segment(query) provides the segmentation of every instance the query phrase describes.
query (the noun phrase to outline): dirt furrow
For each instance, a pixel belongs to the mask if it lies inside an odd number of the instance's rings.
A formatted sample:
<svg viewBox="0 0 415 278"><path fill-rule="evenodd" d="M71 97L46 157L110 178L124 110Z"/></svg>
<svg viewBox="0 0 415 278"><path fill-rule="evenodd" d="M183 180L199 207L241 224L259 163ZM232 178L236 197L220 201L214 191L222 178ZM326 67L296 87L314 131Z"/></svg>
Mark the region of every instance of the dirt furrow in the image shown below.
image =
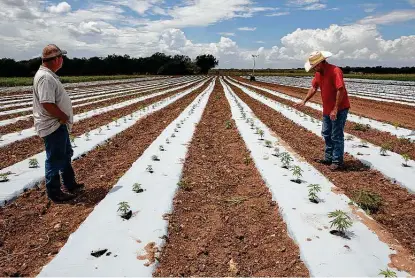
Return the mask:
<svg viewBox="0 0 415 278"><path fill-rule="evenodd" d="M58 205L48 202L43 183L40 190L36 188L26 192L10 204L0 208L0 227L1 231L0 238L0 276L7 276L17 275L24 276L35 276L45 264L54 257L67 240L70 234L74 232L94 208L104 197L121 176L130 168L132 164L157 137L196 97L197 93L193 92L162 109L146 117L134 125L110 140L105 144L91 151L85 157L72 162L79 182L83 182L87 185L84 193L75 199L72 203Z"/></svg>
<svg viewBox="0 0 415 278"><path fill-rule="evenodd" d="M155 272L154 276L218 276L222 277L237 276L309 276L308 270L299 258L299 249L287 233L287 227L279 214L277 204L273 201L270 193L252 161L245 165L244 161L249 158L249 153L233 121L229 105L223 91L221 84L217 82L203 115L194 135L185 161L182 179L175 197L172 214L167 216L169 220L169 231L167 243L163 249L159 266Z"/></svg>
<svg viewBox="0 0 415 278"><path fill-rule="evenodd" d="M405 189L393 183L383 176L380 172L370 169L359 161L346 153L345 158L346 171L330 171L328 167L315 162L315 158L322 158L324 151L324 141L318 136L309 132L304 128L298 125L278 112L245 94L237 87L230 85L233 90L253 111L257 117L286 142L299 154L323 174L346 195L353 200L356 200L356 195L359 190L365 190L376 194L382 198L381 205L378 211L371 216L377 221L398 240L401 244L405 246L410 250L412 254L415 254L415 231L414 227L415 219L415 195L411 194Z"/></svg>
<svg viewBox="0 0 415 278"><path fill-rule="evenodd" d="M349 96L351 107L350 112L357 115L388 123L411 129L415 129L415 108L412 106L396 103L378 101ZM305 89L261 82L253 82L252 84L283 93L293 97L304 98L308 90ZM320 104L322 103L320 94L318 92L310 101ZM236 79L243 82L247 82L247 80L239 77L235 78ZM389 112L393 110L393 114ZM347 81L346 83L346 89L347 87Z"/></svg>
<svg viewBox="0 0 415 278"><path fill-rule="evenodd" d="M82 120L74 124L72 131L72 136L78 136L88 131L104 125L113 121L114 118L119 118L130 114L138 110L142 107L147 106L185 90L186 88L179 89L166 94L147 99L143 101L118 109L103 113L87 119ZM19 141L17 141L0 149L0 157L5 157L9 158L0 161L0 169L7 167L34 155L44 150L43 140L37 136L35 136ZM201 92L207 87L209 82L206 82L202 87L196 90L197 92Z"/></svg>
<svg viewBox="0 0 415 278"><path fill-rule="evenodd" d="M359 127L365 128L365 126L359 126L352 122L346 122L345 132L346 132L369 142L374 144L378 146L383 146L388 147L390 151L401 154L407 154L412 158L410 159L415 159L415 143L411 142L411 141L404 138L399 138L387 132L383 132L372 128L368 128L367 130L355 130L361 128ZM296 102L284 99L264 91L248 87L252 91L256 92L280 103L293 107ZM294 108L308 115L321 120L322 118L322 111L319 111L310 107L305 107L301 108Z"/></svg>

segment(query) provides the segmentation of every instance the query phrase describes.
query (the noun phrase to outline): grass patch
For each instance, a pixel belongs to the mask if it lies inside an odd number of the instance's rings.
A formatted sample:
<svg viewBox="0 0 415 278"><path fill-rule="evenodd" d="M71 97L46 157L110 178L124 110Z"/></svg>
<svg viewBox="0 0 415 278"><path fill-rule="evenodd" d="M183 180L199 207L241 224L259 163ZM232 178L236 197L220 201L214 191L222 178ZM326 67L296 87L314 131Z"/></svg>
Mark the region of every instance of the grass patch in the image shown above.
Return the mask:
<svg viewBox="0 0 415 278"><path fill-rule="evenodd" d="M72 83L85 82L98 81L117 80L130 79L135 78L150 77L147 75L113 75L109 76L66 76L60 77L61 83ZM0 87L28 86L31 86L33 83L33 77L0 77Z"/></svg>

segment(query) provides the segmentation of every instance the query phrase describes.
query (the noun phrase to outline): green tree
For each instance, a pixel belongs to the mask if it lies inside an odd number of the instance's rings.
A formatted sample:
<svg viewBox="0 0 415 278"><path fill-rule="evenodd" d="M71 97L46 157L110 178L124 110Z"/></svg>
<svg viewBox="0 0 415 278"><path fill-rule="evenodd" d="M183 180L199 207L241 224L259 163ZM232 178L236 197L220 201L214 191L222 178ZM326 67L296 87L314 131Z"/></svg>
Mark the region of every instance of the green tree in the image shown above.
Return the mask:
<svg viewBox="0 0 415 278"><path fill-rule="evenodd" d="M207 74L209 70L217 66L219 61L212 55L210 54L203 54L205 55L200 55L196 57L195 64L199 67L202 74Z"/></svg>

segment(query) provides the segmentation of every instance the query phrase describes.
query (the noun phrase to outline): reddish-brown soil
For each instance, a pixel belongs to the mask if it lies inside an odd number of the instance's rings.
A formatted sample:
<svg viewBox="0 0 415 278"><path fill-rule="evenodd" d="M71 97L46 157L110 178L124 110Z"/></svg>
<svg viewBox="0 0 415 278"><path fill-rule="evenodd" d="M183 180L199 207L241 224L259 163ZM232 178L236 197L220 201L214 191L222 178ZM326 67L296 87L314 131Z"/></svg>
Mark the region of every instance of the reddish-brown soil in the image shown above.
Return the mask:
<svg viewBox="0 0 415 278"><path fill-rule="evenodd" d="M354 114L392 124L398 124L403 127L411 129L415 129L415 108L412 106L402 104L378 101L349 96L351 107L350 112ZM268 89L275 90L288 95L299 98L304 98L307 93L307 89L272 84L264 82L253 82L252 84L264 87ZM322 103L320 94L316 94L310 101L320 104ZM237 79L243 82L247 82L247 80L239 77Z"/></svg>
<svg viewBox="0 0 415 278"><path fill-rule="evenodd" d="M133 99L138 97L139 95L140 97L145 96L160 91L160 89L156 89L143 93L139 93L132 95L126 96L122 96L112 99L104 101L98 103L94 103L87 105L79 107L75 107L74 110L74 114L77 114L85 112L94 109L111 105ZM11 114L3 115L0 116L0 120L11 119L20 116L25 115L32 114L32 111L23 111L25 112L20 112ZM90 102L91 100L87 100L82 102L76 103L76 105ZM193 84L194 85L189 85L181 89L181 90L185 90L195 85ZM105 99L109 97L104 97L102 98L92 100L94 101L101 99ZM167 90L165 89L167 88L163 89L161 90ZM179 86L181 85L177 85L175 86ZM15 108L11 109L14 110Z"/></svg>
<svg viewBox="0 0 415 278"><path fill-rule="evenodd" d="M74 232L94 208L104 197L121 176L130 168L132 164L157 137L196 97L197 93L192 93L171 104L165 108L148 116L120 134L108 141L108 143L93 150L84 157L72 163L79 181L85 183L86 187L84 192L71 203L58 205L48 202L43 184L40 189L31 189L6 206L0 208L0 276L10 276L18 274L22 276L35 276L45 264L49 262L65 243L70 234Z"/></svg>
<svg viewBox="0 0 415 278"><path fill-rule="evenodd" d="M330 171L328 167L315 162L314 159L323 157L324 144L323 140L318 136L309 132L304 128L298 125L278 112L245 94L239 89L232 85L231 86L234 91L253 111L257 117L286 142L299 154L324 175L335 185L343 191L348 196L353 199L356 191L360 189L365 189L378 194L382 199L382 205L379 211L371 216L398 240L401 244L409 249L412 254L415 254L415 231L414 227L415 219L415 195L411 194L405 189L396 184L394 184L377 171L369 169L360 162L346 153L345 158L346 171Z"/></svg>
<svg viewBox="0 0 415 278"><path fill-rule="evenodd" d="M387 132L384 132L371 128L367 131L357 130L354 129L356 123L347 122L345 128L345 132L351 134L367 141L376 145L381 146L386 143L390 148L390 150L396 153L403 154L407 154L412 158L410 159L415 159L415 144L409 140L399 138ZM264 91L249 87L249 89L285 105L294 106L295 102L281 98L277 96L271 94ZM322 119L322 112L306 106L301 108L295 108L304 113L317 119Z"/></svg>
<svg viewBox="0 0 415 278"><path fill-rule="evenodd" d="M167 243L163 249L159 266L155 272L154 276L217 276L221 277L238 276L309 276L308 270L299 258L299 249L288 235L286 226L278 212L278 207L253 163L245 165L244 159L249 153L232 120L230 108L221 86L218 81L210 98L205 111L193 137L185 162L182 181L189 187L181 187L176 195L172 214L167 216L169 220L169 231ZM225 123L229 119L232 123L232 128L226 129Z"/></svg>
<svg viewBox="0 0 415 278"><path fill-rule="evenodd" d="M174 91L139 102L122 108L103 113L87 119L82 120L74 124L72 132L72 135L78 136L86 132L86 131L94 129L113 121L113 118L119 118L137 111L140 107L149 105L183 91L183 89L179 89ZM44 150L43 140L36 136L19 141L17 141L0 149L0 157L6 157L9 159L0 160L0 169L2 169L34 155ZM208 86L209 82L206 82L202 87L196 90L196 92L201 92Z"/></svg>

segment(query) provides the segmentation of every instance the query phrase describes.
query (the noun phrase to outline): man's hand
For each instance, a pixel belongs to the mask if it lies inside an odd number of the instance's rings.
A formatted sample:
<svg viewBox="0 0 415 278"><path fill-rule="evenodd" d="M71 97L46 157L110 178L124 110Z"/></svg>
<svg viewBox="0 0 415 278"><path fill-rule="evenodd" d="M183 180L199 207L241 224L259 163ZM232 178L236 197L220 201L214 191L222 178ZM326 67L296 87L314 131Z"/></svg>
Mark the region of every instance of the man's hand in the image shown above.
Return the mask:
<svg viewBox="0 0 415 278"><path fill-rule="evenodd" d="M64 120L60 119L59 122L62 126L63 125L67 124L68 120Z"/></svg>
<svg viewBox="0 0 415 278"><path fill-rule="evenodd" d="M337 108L333 108L333 109L330 114L330 119L333 121L337 119L338 108L337 110Z"/></svg>
<svg viewBox="0 0 415 278"><path fill-rule="evenodd" d="M297 103L293 106L296 108L301 108L305 106L306 102L304 101L299 102L301 103Z"/></svg>

